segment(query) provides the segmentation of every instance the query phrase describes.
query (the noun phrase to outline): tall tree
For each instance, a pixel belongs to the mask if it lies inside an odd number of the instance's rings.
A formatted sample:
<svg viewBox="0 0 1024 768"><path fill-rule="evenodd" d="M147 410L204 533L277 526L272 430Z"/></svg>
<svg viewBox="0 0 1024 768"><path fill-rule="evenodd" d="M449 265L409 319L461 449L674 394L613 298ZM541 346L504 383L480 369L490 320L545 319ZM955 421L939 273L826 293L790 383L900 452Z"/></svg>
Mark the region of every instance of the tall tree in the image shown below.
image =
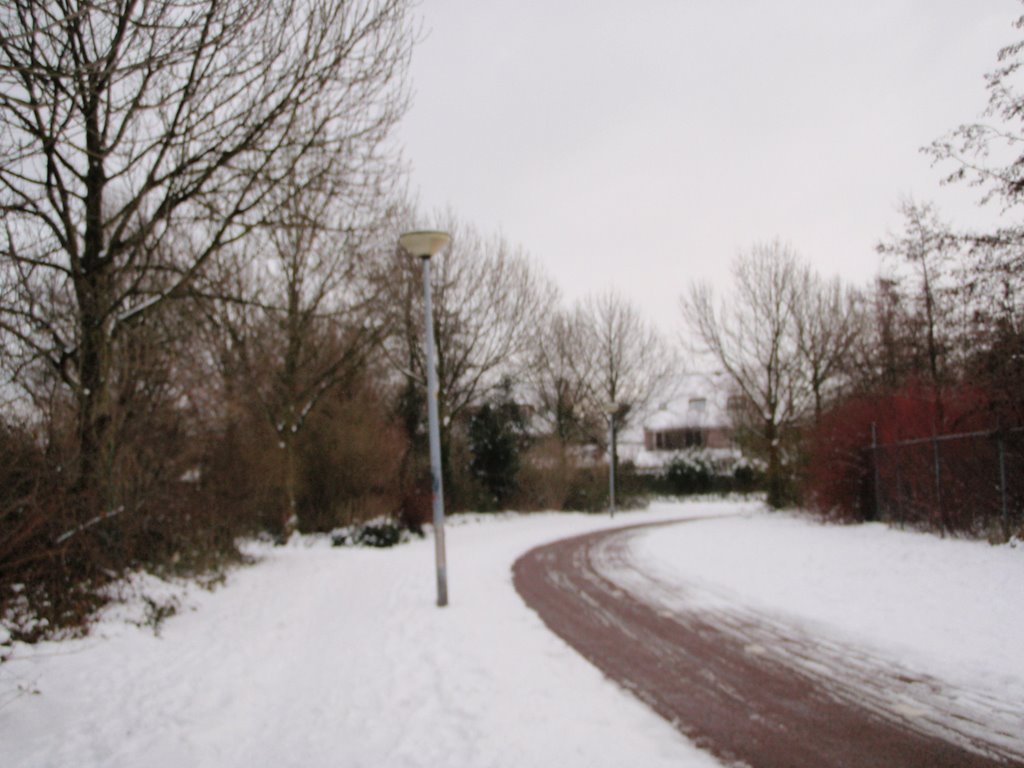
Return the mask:
<svg viewBox="0 0 1024 768"><path fill-rule="evenodd" d="M730 377L739 391L755 412L760 423L760 442L767 459L768 503L777 508L787 501L787 482L783 460L782 440L785 432L806 412L808 402L807 391L803 384L802 362L794 331L799 295L800 262L791 247L778 241L756 245L738 256L733 265L733 292L719 303L709 284L693 283L681 302L683 316L704 347Z"/></svg>
<svg viewBox="0 0 1024 768"><path fill-rule="evenodd" d="M882 390L892 390L901 385L912 370L912 346L909 315L904 287L899 280L887 273L877 277L872 288L867 291L865 298L865 316L863 330L856 337L850 351L847 368L852 389L862 394Z"/></svg>
<svg viewBox="0 0 1024 768"><path fill-rule="evenodd" d="M632 304L612 291L585 299L581 306L583 344L581 354L589 357L585 370L589 375L588 398L591 413L599 413L612 409L607 415L612 423L610 452L612 465L616 466L618 460L616 434L642 416L654 399L669 394L677 368L673 354L656 331Z"/></svg>
<svg viewBox="0 0 1024 768"><path fill-rule="evenodd" d="M957 277L965 303L969 306L973 326L968 347L967 364L972 376L997 392L1002 403L1018 420L1024 418L1024 398L1018 385L1024 368L1024 246L1024 95L1020 89L1020 73L1024 64L1024 39L1019 38L998 50L996 68L985 75L989 102L981 120L963 124L925 149L937 164L952 168L944 179L944 183L966 183L981 190L980 205L996 204L1002 212L997 225L985 231L960 232L957 237L966 244L968 258ZM1024 30L1024 14L1014 21L1015 30Z"/></svg>
<svg viewBox="0 0 1024 768"><path fill-rule="evenodd" d="M794 318L797 348L802 360L804 378L813 398L813 409L815 424L819 422L829 396L834 394L848 368L848 356L859 335L864 331L864 318L859 294L844 286L839 278L825 279L805 264L799 271L797 289L801 298L795 303Z"/></svg>
<svg viewBox="0 0 1024 768"><path fill-rule="evenodd" d="M583 442L596 432L592 424L597 414L591 412L590 391L593 384L593 370L596 356L587 347L586 319L578 306L570 310L555 310L540 327L533 341L527 376L532 398L536 405L539 418L545 421L563 448L570 444Z"/></svg>
<svg viewBox="0 0 1024 768"><path fill-rule="evenodd" d="M473 405L481 403L507 375L517 380L527 363L530 343L554 301L555 290L548 280L533 266L524 253L502 237L487 238L449 214L439 225L453 236L449 247L431 262L431 276L442 459L445 487L457 492L452 483L451 461L452 429ZM397 253L387 310L393 314L396 331L388 348L390 361L404 379L406 405L417 406L426 388L426 368L423 349L422 264L408 254ZM410 429L418 430L418 421L410 408L405 421Z"/></svg>
<svg viewBox="0 0 1024 768"><path fill-rule="evenodd" d="M931 204L918 204L908 200L899 206L904 219L904 232L878 244L879 252L898 259L897 270L901 267L909 268L913 274L916 323L924 335L919 346L923 353L924 362L923 369L935 395L937 423L940 428L944 419L942 399L942 391L949 377L947 360L951 344L950 326L953 312L950 299L954 292L942 284L949 274L949 266L958 243L948 227L940 221Z"/></svg>
<svg viewBox="0 0 1024 768"><path fill-rule="evenodd" d="M236 378L238 387L246 390L275 434L282 453L285 505L281 512L281 533L287 539L297 519L298 443L312 413L330 392L352 381L366 367L368 355L380 346L387 333L386 316L379 312L386 279L382 242L391 235L385 182L396 175L381 167L374 184L362 190L343 165L339 167L334 156L313 155L311 163L272 193L265 222L254 232L266 238L234 253L233 271L241 280L232 291L212 285L214 323L221 329L219 358L226 363L223 373ZM230 300L215 298L226 293Z"/></svg>
<svg viewBox="0 0 1024 768"><path fill-rule="evenodd" d="M118 451L111 432L111 374L118 336L170 298L182 295L220 250L245 238L264 211L262 204L311 151L329 151L353 158L372 158L405 106L404 75L411 45L408 0L310 0L306 2L186 0L77 0L64 5L35 0L10 0L0 12L0 203L5 219L0 266L5 291L0 326L17 343L19 354L48 365L73 395L78 422L76 487L91 505L112 503L109 478Z"/></svg>
<svg viewBox="0 0 1024 768"><path fill-rule="evenodd" d="M526 416L520 404L516 402L511 381L505 378L498 389L473 415L469 424L469 440L472 457L470 468L473 475L485 489L489 497L487 501L489 507L499 509L509 501L516 490L520 465L520 455L528 444Z"/></svg>
<svg viewBox="0 0 1024 768"><path fill-rule="evenodd" d="M997 54L998 66L985 76L989 98L982 121L962 124L948 135L937 140L924 150L939 164L952 165L954 169L945 176L945 183L965 182L982 190L981 204L997 202L1004 211L1017 213L1001 220L1005 222L991 232L975 235L974 239L991 243L1019 243L1024 237L1024 225L1019 212L1024 204L1024 153L1021 148L1024 138L1024 95L1018 91L1018 75L1024 64L1024 38L1002 47ZM1024 15L1020 15L1013 25L1018 30L1024 29Z"/></svg>

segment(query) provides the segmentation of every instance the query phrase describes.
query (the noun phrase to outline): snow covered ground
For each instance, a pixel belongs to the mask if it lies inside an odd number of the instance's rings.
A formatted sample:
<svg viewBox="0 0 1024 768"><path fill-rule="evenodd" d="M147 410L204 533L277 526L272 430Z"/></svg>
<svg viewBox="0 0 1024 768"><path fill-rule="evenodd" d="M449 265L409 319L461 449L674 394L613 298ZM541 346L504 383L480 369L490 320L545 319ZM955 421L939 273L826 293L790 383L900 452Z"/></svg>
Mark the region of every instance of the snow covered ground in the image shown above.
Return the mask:
<svg viewBox="0 0 1024 768"><path fill-rule="evenodd" d="M802 625L812 634L827 633L929 674L970 688L981 687L1004 692L1024 705L1024 545L993 547L985 543L892 529L880 524L833 526L786 514L751 514L661 529L635 537L631 545L635 561L663 581L688 584L686 600L738 605Z"/></svg>
<svg viewBox="0 0 1024 768"><path fill-rule="evenodd" d="M260 564L233 573L227 586L209 594L195 588L182 597L179 614L164 621L160 635L127 623L117 610L85 640L15 648L12 659L0 665L0 763L4 766L146 767L217 766L340 766L473 766L712 766L718 764L691 746L668 725L610 682L548 631L513 591L510 568L517 556L538 543L608 525L607 518L577 515L537 515L461 523L455 519L447 532L451 605L436 609L432 541L419 541L390 550L336 549L321 541L259 550ZM680 512L679 508L620 516L623 522L651 519Z"/></svg>
<svg viewBox="0 0 1024 768"><path fill-rule="evenodd" d="M626 558L596 557L600 573L654 607L678 614L698 610L707 620L734 634L767 664L778 664L815 675L832 694L911 725L915 730L984 751L987 744L1024 760L1024 596L1024 547L992 547L987 544L890 529L879 524L850 527L825 526L803 517L758 513L659 529L630 536Z"/></svg>
<svg viewBox="0 0 1024 768"><path fill-rule="evenodd" d="M215 593L177 587L178 613L163 622L159 636L141 624L143 602L111 610L88 639L2 649L8 660L0 665L0 762L5 766L482 766L715 766L712 760L551 635L513 591L510 567L519 554L546 541L608 526L607 517L543 514L453 521L447 533L451 606L434 607L433 546L428 539L390 550L334 549L322 540L303 539L286 548L258 547L259 565L235 571ZM717 599L736 599L797 616L869 643L882 643L958 675L1024 687L1020 657L1024 550L900 533L879 527L829 528L789 517L759 514L755 503L654 504L649 511L619 515L617 525L710 514L716 519L654 530L635 539L636 550L665 578L699 579ZM170 599L173 590L149 579L140 584L157 601ZM933 642L928 637L955 631L955 637ZM901 620L908 630L892 633Z"/></svg>

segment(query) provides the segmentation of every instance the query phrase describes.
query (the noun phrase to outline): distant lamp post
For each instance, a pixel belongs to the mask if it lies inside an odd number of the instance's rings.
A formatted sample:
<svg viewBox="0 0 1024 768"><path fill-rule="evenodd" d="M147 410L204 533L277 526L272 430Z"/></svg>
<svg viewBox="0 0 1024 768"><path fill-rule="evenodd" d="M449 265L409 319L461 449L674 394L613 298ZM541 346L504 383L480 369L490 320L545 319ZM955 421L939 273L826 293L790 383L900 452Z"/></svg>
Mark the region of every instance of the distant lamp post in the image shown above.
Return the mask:
<svg viewBox="0 0 1024 768"><path fill-rule="evenodd" d="M608 434L608 439L609 449L608 453L609 475L609 507L610 517L614 518L616 509L615 494L615 440L616 436L615 429L615 418L619 408L618 404L613 401L608 403L604 406L604 410L608 418L609 429Z"/></svg>
<svg viewBox="0 0 1024 768"><path fill-rule="evenodd" d="M447 233L438 231L416 231L402 234L399 239L399 244L407 253L422 260L423 268L426 364L427 368L427 398L432 487L433 518L437 579L437 605L444 608L448 603L445 544L444 537L444 510L438 408L438 394L439 390L435 362L435 343L432 316L432 303L430 279L430 259L448 245L450 237Z"/></svg>

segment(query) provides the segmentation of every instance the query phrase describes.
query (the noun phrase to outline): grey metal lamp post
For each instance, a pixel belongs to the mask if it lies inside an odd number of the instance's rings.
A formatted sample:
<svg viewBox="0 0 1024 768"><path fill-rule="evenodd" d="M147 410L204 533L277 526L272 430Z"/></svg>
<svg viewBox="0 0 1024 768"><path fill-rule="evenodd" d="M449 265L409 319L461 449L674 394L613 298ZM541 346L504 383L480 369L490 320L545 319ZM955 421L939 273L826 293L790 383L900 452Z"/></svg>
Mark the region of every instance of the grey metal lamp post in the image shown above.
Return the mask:
<svg viewBox="0 0 1024 768"><path fill-rule="evenodd" d="M609 451L608 455L609 471L609 507L610 517L614 518L616 509L615 494L615 417L618 410L618 404L614 402L606 404L604 410L608 417L609 427Z"/></svg>
<svg viewBox="0 0 1024 768"><path fill-rule="evenodd" d="M451 242L448 233L437 231L416 231L402 234L399 239L400 246L411 255L422 259L423 271L425 318L425 342L427 373L427 391L429 442L431 466L433 517L437 578L437 605L442 608L448 604L445 542L444 537L444 510L438 408L438 385L435 361L435 342L432 318L432 303L430 279L430 259Z"/></svg>

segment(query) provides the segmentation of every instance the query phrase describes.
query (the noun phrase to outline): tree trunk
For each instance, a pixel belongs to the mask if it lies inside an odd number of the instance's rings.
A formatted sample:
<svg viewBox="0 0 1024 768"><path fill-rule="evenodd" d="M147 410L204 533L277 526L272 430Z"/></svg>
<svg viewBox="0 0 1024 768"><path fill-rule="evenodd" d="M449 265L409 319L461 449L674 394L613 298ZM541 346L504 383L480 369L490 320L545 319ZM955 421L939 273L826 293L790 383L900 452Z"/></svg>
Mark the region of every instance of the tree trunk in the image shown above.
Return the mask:
<svg viewBox="0 0 1024 768"><path fill-rule="evenodd" d="M75 490L88 500L88 504L101 506L109 501L110 492L108 488L109 472L112 461L112 442L110 438L111 420L107 387L107 379L109 367L109 353L105 330L96 327L95 320L84 321L80 351L80 381L78 435L79 456Z"/></svg>
<svg viewBox="0 0 1024 768"><path fill-rule="evenodd" d="M820 427L823 410L823 403L822 390L824 382L824 377L816 369L812 376L811 383L814 405L814 424L816 428Z"/></svg>
<svg viewBox="0 0 1024 768"><path fill-rule="evenodd" d="M297 462L295 452L295 432L287 427L282 437L283 449L285 453L285 481L286 503L282 511L281 530L281 543L286 543L296 529L297 523Z"/></svg>
<svg viewBox="0 0 1024 768"><path fill-rule="evenodd" d="M303 342L300 311L299 280L293 268L288 270L287 305L285 322L286 332L284 362L282 373L285 417L283 427L282 441L285 454L285 503L282 513L281 536L286 543L297 527L297 458L295 445L300 427L299 420L299 410L302 406L299 400L299 373Z"/></svg>
<svg viewBox="0 0 1024 768"><path fill-rule="evenodd" d="M85 216L81 258L73 274L78 311L79 340L78 345L78 466L73 491L79 502L79 513L91 517L106 510L113 504L112 473L114 458L110 396L111 339L108 328L113 289L109 255L105 254L102 212L105 181L101 140L96 109L94 105L86 114L86 143L90 154L85 183Z"/></svg>
<svg viewBox="0 0 1024 768"><path fill-rule="evenodd" d="M768 458L767 483L768 485L767 504L777 510L785 505L785 484L782 469L780 448L778 440L778 429L774 420L770 419L765 422L765 437L767 442Z"/></svg>
<svg viewBox="0 0 1024 768"><path fill-rule="evenodd" d="M618 436L614 418L612 418L610 433L611 440L610 451L611 471L613 477L618 478L618 457L617 442Z"/></svg>
<svg viewBox="0 0 1024 768"><path fill-rule="evenodd" d="M926 321L927 325L926 336L929 371L932 383L935 400L936 417L940 431L944 426L944 411L940 378L938 367L939 350L935 335L934 301L929 272L927 263L922 256L922 263L923 286L925 297Z"/></svg>

